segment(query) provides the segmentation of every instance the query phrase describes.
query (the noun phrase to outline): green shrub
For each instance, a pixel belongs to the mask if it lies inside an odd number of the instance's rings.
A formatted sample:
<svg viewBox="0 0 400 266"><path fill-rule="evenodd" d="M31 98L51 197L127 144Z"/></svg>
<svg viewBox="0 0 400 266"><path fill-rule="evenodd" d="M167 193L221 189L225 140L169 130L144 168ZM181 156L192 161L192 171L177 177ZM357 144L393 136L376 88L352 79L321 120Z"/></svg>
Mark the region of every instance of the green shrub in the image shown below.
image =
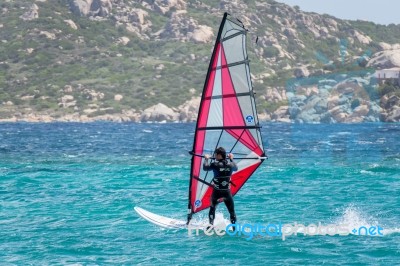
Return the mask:
<svg viewBox="0 0 400 266"><path fill-rule="evenodd" d="M393 85L389 82L388 82L384 84L379 86L377 89L377 92L379 96L382 96L388 94L393 93L400 90L400 87Z"/></svg>
<svg viewBox="0 0 400 266"><path fill-rule="evenodd" d="M263 52L264 57L268 58L277 57L279 54L279 50L275 47L272 46L264 48L264 54Z"/></svg>

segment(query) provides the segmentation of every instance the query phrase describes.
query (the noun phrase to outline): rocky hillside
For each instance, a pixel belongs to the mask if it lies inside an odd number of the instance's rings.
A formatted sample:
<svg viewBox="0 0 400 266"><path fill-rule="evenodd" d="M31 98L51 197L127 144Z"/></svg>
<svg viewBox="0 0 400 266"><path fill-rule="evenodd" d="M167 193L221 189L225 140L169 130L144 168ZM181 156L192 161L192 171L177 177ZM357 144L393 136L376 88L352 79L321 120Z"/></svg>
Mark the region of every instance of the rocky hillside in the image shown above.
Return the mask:
<svg viewBox="0 0 400 266"><path fill-rule="evenodd" d="M398 69L400 65L400 26L394 25L385 26L363 21L343 21L330 16L304 12L294 7L272 1L250 1L146 0L137 1L125 0L4 0L0 5L0 119L7 121L27 120L32 121L90 121L94 120L133 121L194 121L213 43L223 12L227 11L239 18L249 30L249 52L259 111L266 120L310 122L400 121L400 99Z"/></svg>

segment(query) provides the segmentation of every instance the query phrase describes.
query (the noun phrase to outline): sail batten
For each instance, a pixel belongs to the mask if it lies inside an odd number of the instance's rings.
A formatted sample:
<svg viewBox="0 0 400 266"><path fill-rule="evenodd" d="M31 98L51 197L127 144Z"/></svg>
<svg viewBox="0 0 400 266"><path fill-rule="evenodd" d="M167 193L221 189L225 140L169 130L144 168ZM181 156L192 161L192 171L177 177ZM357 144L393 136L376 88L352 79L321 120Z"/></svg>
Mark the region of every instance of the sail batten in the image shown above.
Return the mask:
<svg viewBox="0 0 400 266"><path fill-rule="evenodd" d="M246 31L240 31L236 33L227 37L224 38L220 41L222 42L226 41L237 36L241 35L245 35L246 33Z"/></svg>
<svg viewBox="0 0 400 266"><path fill-rule="evenodd" d="M228 68L234 66L245 64L249 64L247 63L251 62L247 59L237 62L235 62L228 64L218 66L214 69L212 70L218 70L224 68Z"/></svg>
<svg viewBox="0 0 400 266"><path fill-rule="evenodd" d="M262 127L260 126L254 125L256 126L219 126L201 127L196 130L218 130L225 129L223 130L236 129L257 129Z"/></svg>
<svg viewBox="0 0 400 266"><path fill-rule="evenodd" d="M213 174L203 170L204 154L214 151L217 147L221 146L231 153L241 155L235 158L239 170L232 174L232 182L236 185L231 187L232 195L235 195L264 160L265 156L255 104L254 95L250 75L250 68L246 48L246 30L241 23L229 15L225 13L221 24L215 44L202 94L192 152L192 160L190 177L188 209L190 213L195 213L210 207L210 198L212 191L211 182Z"/></svg>
<svg viewBox="0 0 400 266"><path fill-rule="evenodd" d="M252 92L242 92L244 93L229 94L221 95L217 95L209 97L206 97L205 100L216 99L222 98L237 97L247 96L252 95Z"/></svg>

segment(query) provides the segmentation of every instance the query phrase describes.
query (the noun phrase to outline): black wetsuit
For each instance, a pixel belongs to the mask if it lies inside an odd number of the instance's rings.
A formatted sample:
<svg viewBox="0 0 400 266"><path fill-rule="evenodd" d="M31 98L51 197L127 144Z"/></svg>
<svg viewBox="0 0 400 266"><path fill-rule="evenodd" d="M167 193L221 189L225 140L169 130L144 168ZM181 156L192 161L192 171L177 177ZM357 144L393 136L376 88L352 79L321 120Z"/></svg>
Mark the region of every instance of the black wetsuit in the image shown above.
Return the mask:
<svg viewBox="0 0 400 266"><path fill-rule="evenodd" d="M237 165L232 161L228 162L227 160L215 161L209 164L208 160L204 160L203 169L205 171L213 170L214 176L212 182L214 189L211 198L211 204L209 214L209 220L210 224L213 224L215 216L216 205L218 204L218 199L222 198L230 214L230 219L232 224L236 223L236 217L234 209L234 203L232 195L230 189L230 184L232 172L238 170Z"/></svg>

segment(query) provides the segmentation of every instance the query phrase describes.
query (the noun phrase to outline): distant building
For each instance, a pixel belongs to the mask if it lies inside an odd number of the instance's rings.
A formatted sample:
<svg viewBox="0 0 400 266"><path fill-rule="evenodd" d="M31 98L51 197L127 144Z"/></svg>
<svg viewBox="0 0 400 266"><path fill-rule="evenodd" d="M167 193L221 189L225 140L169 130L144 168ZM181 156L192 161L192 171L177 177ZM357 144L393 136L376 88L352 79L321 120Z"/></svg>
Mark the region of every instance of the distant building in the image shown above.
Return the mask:
<svg viewBox="0 0 400 266"><path fill-rule="evenodd" d="M375 74L374 72L374 77L377 79L379 84L383 84L390 80L393 85L395 85L400 86L400 68L389 68L391 69L386 69L376 70Z"/></svg>

